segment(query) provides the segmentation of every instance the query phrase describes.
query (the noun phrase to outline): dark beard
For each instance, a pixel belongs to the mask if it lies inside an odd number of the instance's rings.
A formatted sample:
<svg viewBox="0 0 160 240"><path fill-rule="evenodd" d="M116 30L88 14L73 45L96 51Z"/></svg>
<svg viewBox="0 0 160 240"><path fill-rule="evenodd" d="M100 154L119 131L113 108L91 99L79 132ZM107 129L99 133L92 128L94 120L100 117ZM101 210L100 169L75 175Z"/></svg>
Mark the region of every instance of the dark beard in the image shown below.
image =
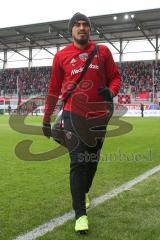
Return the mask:
<svg viewBox="0 0 160 240"><path fill-rule="evenodd" d="M86 38L82 39L78 39L74 38L74 40L77 44L82 45L86 45L88 43L88 39Z"/></svg>

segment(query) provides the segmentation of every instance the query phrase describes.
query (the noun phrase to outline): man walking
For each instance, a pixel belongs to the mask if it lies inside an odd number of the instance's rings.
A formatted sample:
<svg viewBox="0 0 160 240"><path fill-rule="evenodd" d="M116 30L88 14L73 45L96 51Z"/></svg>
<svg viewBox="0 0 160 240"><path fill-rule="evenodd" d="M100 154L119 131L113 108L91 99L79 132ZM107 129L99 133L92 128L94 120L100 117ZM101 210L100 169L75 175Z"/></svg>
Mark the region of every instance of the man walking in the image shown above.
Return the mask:
<svg viewBox="0 0 160 240"><path fill-rule="evenodd" d="M141 114L142 119L144 116L144 106L142 102L140 106Z"/></svg>
<svg viewBox="0 0 160 240"><path fill-rule="evenodd" d="M96 47L96 44L90 40L91 23L88 17L80 13L75 13L69 22L69 31L73 39L73 43L69 45L62 50L56 53L53 63L51 77L45 108L45 112L43 120L43 131L45 136L50 137L51 135L51 116L55 108L60 92L62 95L62 100L65 104L63 111L63 115L66 145L70 156L70 186L74 211L76 220L75 227L75 231L81 233L85 233L89 230L88 223L88 219L86 209L90 204L88 193L93 181L100 155L100 151L102 147L106 131L106 127L113 110L113 97L116 96L120 88L121 79L111 53L107 47L102 45L98 46L95 54L83 78L79 84L76 84L76 80L79 78L83 71L86 63ZM70 97L69 97L65 103L65 98L74 85L76 85ZM77 143L73 149L72 138L73 133L77 139Z"/></svg>

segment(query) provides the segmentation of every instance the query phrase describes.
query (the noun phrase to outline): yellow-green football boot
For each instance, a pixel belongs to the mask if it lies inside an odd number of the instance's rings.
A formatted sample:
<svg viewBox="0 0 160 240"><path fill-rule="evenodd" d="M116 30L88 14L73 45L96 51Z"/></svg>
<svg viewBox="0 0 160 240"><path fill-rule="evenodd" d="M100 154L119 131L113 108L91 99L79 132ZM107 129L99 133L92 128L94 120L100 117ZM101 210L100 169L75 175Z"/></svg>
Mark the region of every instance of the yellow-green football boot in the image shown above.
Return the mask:
<svg viewBox="0 0 160 240"><path fill-rule="evenodd" d="M88 219L86 215L84 215L80 217L76 220L75 229L76 233L82 234L86 234L88 231L89 230L88 225Z"/></svg>

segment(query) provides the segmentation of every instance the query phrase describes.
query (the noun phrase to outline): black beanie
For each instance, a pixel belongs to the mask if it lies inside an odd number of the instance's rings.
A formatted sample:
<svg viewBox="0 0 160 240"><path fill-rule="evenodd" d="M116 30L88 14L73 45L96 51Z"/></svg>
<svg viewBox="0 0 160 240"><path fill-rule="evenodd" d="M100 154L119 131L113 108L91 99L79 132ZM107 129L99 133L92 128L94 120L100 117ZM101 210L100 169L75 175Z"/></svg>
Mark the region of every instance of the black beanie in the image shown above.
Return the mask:
<svg viewBox="0 0 160 240"><path fill-rule="evenodd" d="M68 26L69 32L72 36L72 29L75 23L76 23L81 20L82 20L88 23L88 24L91 30L91 23L89 18L83 14L82 14L78 12L79 13L75 13L70 20Z"/></svg>

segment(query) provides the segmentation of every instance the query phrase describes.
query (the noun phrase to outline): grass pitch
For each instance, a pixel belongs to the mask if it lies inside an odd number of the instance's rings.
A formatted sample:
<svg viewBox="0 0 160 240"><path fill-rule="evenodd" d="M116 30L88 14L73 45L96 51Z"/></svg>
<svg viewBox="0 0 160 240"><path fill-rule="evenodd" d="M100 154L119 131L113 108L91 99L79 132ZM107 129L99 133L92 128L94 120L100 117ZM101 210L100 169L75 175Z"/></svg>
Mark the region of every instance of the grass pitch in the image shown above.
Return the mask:
<svg viewBox="0 0 160 240"><path fill-rule="evenodd" d="M8 121L8 116L0 116L0 202L0 240L7 240L13 239L17 236L31 230L39 225L47 222L51 219L71 210L71 200L69 186L69 158L67 153L58 158L44 161L42 153L49 151L58 146L58 145L51 140L47 140L44 136L24 134L17 132L10 128ZM132 179L155 166L160 164L160 152L159 148L160 136L160 118L122 118L133 126L132 131L120 136L106 138L102 151L101 158L96 176L90 193L91 197L96 197L105 193ZM158 240L160 235L158 224L159 214L159 202L160 194L158 186L159 173L139 185L117 197L89 212L90 225L91 231L88 237L90 239L115 239L119 240L124 239ZM34 154L41 154L40 161L30 161L19 159L15 153L15 148L18 143L26 139L34 141L33 142L29 151ZM74 222L72 221L52 232L38 239L66 239L71 240L76 238L73 230L74 226ZM42 121L42 117L33 117L31 116L26 119L26 124L40 126ZM113 126L109 126L108 130L112 130Z"/></svg>

